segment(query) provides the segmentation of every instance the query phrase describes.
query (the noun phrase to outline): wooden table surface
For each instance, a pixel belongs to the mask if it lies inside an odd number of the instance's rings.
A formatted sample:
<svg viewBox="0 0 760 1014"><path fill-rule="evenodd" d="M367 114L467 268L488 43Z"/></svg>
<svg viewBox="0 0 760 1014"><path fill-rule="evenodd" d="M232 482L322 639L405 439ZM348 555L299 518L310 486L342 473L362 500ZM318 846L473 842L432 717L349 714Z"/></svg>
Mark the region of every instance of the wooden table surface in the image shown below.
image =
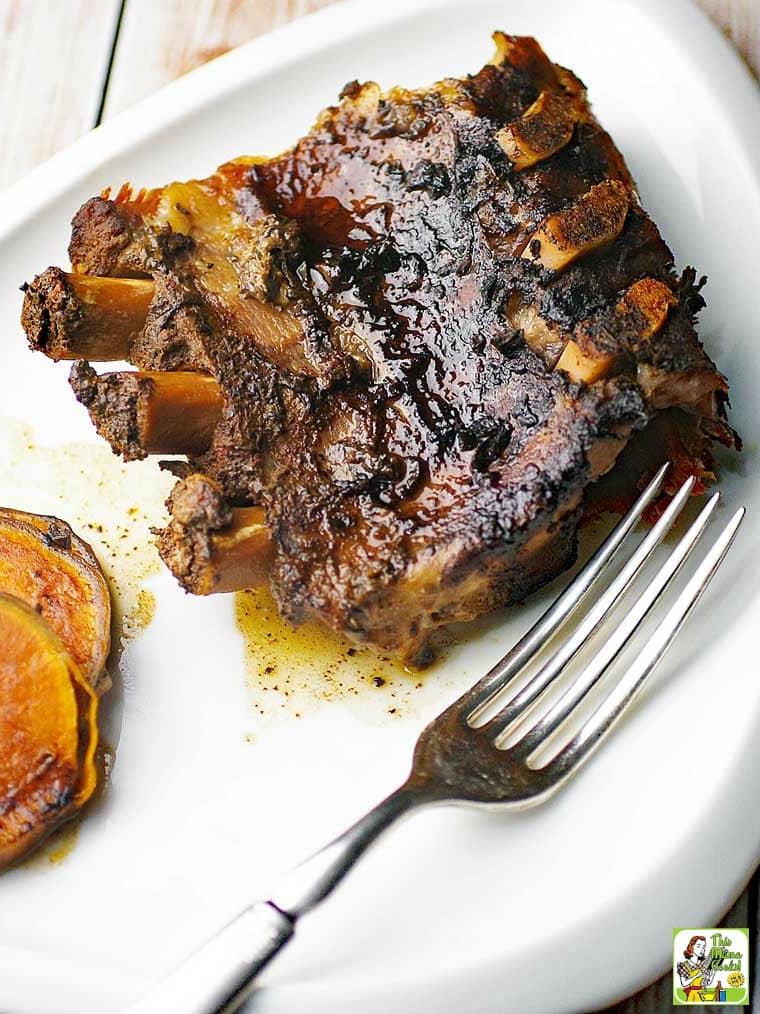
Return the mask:
<svg viewBox="0 0 760 1014"><path fill-rule="evenodd" d="M86 131L199 64L277 26L329 4L334 0L187 0L0 0L0 189L8 185ZM697 0L730 37L760 77L760 0ZM610 1009L615 1014L660 1014L671 1009L672 986L669 972L663 979ZM759 873L723 920L725 926L751 926L755 943L753 957L755 982L760 974L757 942ZM669 960L668 941L663 941L663 962Z"/></svg>

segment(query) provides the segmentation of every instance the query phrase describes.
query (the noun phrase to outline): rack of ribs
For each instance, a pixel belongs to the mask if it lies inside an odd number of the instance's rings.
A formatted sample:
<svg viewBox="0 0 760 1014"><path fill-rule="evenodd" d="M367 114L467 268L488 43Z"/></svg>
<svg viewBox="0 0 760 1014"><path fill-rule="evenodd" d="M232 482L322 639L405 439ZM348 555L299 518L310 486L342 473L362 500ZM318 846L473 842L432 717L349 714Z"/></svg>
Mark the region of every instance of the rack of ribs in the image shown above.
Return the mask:
<svg viewBox="0 0 760 1014"><path fill-rule="evenodd" d="M184 455L167 464L179 479L170 498L171 522L156 537L161 557L186 590L198 594L236 590L268 580L281 613L295 624L308 617L420 665L430 658L434 629L522 599L572 563L583 512L624 504L666 457L674 484L687 472L711 478L710 442L739 443L726 421L727 385L695 336L695 314L704 304L694 270L676 274L672 254L642 207L621 154L593 116L581 80L549 60L535 40L495 33L496 56L476 74L412 91L351 82L305 137L278 158L237 158L206 179L92 198L73 217L69 272L51 267L27 285L22 319L31 347L55 359L72 359L71 384L98 431L127 460L153 455ZM97 373L89 362L129 361L137 370Z"/></svg>

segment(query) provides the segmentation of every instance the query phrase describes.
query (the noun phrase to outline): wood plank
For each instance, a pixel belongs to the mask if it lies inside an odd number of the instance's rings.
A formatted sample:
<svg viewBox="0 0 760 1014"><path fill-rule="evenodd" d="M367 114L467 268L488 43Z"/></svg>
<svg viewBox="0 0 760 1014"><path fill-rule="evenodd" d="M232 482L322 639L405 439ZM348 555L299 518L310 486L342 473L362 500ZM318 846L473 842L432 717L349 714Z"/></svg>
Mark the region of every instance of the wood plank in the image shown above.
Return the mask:
<svg viewBox="0 0 760 1014"><path fill-rule="evenodd" d="M129 0L124 15L106 98L104 117L111 116L188 71L236 46L289 21L327 5L335 0L264 0L242 3L237 0L200 0L190 5L183 0Z"/></svg>
<svg viewBox="0 0 760 1014"><path fill-rule="evenodd" d="M92 127L99 107L121 0L64 0L0 0L0 126L2 133L0 152L0 187L4 187Z"/></svg>
<svg viewBox="0 0 760 1014"><path fill-rule="evenodd" d="M697 0L700 7L707 12L724 31L736 46L756 75L760 76L760 4L755 0Z"/></svg>
<svg viewBox="0 0 760 1014"><path fill-rule="evenodd" d="M199 0L190 6L182 0L128 0L105 104L105 116L112 115L201 63L270 29L328 4L334 0L260 0L254 3L241 3L237 0ZM760 72L760 5L754 0L696 0L729 35L756 72Z"/></svg>

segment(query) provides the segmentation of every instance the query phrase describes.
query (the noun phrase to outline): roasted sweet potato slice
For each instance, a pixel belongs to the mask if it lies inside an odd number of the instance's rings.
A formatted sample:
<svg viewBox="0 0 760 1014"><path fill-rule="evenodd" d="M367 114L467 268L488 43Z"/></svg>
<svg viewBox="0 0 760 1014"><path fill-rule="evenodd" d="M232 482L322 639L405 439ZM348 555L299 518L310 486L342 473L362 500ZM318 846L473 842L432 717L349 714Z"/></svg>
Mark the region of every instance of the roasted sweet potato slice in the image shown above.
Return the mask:
<svg viewBox="0 0 760 1014"><path fill-rule="evenodd" d="M109 687L109 681L105 666L110 647L111 604L107 584L95 556L90 547L73 532L69 525L59 519L10 509L0 509L0 591L19 597L40 614L52 627L89 684L100 694Z"/></svg>
<svg viewBox="0 0 760 1014"><path fill-rule="evenodd" d="M51 626L21 599L0 593L0 867L21 857L72 814L92 795L97 779L94 757L97 744L97 698Z"/></svg>

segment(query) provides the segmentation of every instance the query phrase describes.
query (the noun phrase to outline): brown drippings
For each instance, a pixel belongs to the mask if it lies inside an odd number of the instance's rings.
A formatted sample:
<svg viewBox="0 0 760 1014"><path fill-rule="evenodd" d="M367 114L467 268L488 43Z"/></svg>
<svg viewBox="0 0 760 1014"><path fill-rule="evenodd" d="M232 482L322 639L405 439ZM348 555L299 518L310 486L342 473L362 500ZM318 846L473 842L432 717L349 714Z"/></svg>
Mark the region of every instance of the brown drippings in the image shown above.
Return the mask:
<svg viewBox="0 0 760 1014"><path fill-rule="evenodd" d="M79 811L69 820L56 829L32 852L12 866L39 868L63 863L77 846L81 822L99 809L110 787L111 773L114 761L114 749L109 742L101 737L96 751L95 762L98 774L95 790L83 809Z"/></svg>
<svg viewBox="0 0 760 1014"><path fill-rule="evenodd" d="M91 546L107 578L112 597L112 650L108 668L114 674L122 646L151 624L156 606L154 594L143 586L148 578L160 571L160 562L149 529L166 521L164 502L173 480L151 460L125 465L103 444L70 443L52 447L38 445L29 426L17 421L0 418L0 487L3 503L19 509L62 517ZM118 740L118 720L112 729L108 716L120 708L117 687L105 697L100 719L101 740L96 761L99 773L96 791L84 811L85 819L96 810L107 792L114 751L107 739ZM58 865L72 852L77 840L79 817L65 824L21 865Z"/></svg>
<svg viewBox="0 0 760 1014"><path fill-rule="evenodd" d="M74 820L64 826L52 837L43 853L49 863L57 865L65 860L75 847L78 839L80 820Z"/></svg>
<svg viewBox="0 0 760 1014"><path fill-rule="evenodd" d="M139 590L134 607L124 615L122 625L123 631L122 635L125 640L130 640L150 625L154 617L156 609L156 599L152 592L144 588Z"/></svg>
<svg viewBox="0 0 760 1014"><path fill-rule="evenodd" d="M50 834L42 843L30 853L8 867L8 869L21 868L41 869L61 865L73 851L77 844L82 815L80 811L71 819L67 821Z"/></svg>
<svg viewBox="0 0 760 1014"><path fill-rule="evenodd" d="M235 595L235 618L244 641L247 677L253 709L264 718L299 717L314 706L355 700L367 714L399 716L411 708L410 698L422 685L420 672L369 647L358 646L340 635L314 622L294 628L281 617L267 587L241 592Z"/></svg>
<svg viewBox="0 0 760 1014"><path fill-rule="evenodd" d="M109 583L113 606L113 646L118 651L120 636L129 639L151 622L155 605L152 595L143 588L147 578L160 571L160 563L150 530L151 526L165 524L166 513L163 502L171 487L172 479L151 460L126 465L103 444L68 444L52 447L38 446L30 428L19 422L0 419L0 485L4 505L63 518L93 549Z"/></svg>

